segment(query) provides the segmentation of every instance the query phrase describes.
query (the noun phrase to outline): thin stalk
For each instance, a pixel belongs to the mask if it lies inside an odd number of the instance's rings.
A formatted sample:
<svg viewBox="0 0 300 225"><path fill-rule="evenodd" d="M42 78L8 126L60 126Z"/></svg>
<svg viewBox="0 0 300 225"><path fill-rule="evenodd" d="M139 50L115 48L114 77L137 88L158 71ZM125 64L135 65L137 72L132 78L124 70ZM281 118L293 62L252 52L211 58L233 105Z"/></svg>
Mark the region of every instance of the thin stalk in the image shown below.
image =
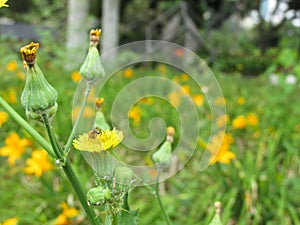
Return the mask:
<svg viewBox="0 0 300 225"><path fill-rule="evenodd" d="M51 144L55 153L56 157L60 160L63 160L63 154L62 154L60 146L57 143L57 141L52 129L50 123L46 114L43 114L42 116L44 124L46 128L47 133Z"/></svg>
<svg viewBox="0 0 300 225"><path fill-rule="evenodd" d="M79 122L83 114L84 109L87 102L88 97L90 93L92 87L92 83L91 82L87 82L87 85L84 96L84 99L81 106L78 117L77 117L73 127L66 144L64 150L65 154L67 155L69 153L71 145L75 135L75 133L79 124Z"/></svg>
<svg viewBox="0 0 300 225"><path fill-rule="evenodd" d="M158 171L156 183L155 188L155 192L156 198L158 202L165 221L167 225L171 225L170 219L169 218L162 203L159 192L159 179L161 171L160 167L158 165Z"/></svg>
<svg viewBox="0 0 300 225"><path fill-rule="evenodd" d="M97 217L93 209L89 207L82 186L81 186L79 181L75 174L73 169L68 159L67 159L64 166L63 165L63 169L71 184L81 204L85 211L91 225L100 225L101 223L99 217Z"/></svg>
<svg viewBox="0 0 300 225"><path fill-rule="evenodd" d="M95 212L88 206L85 194L84 193L83 189L73 169L70 164L69 160L63 157L63 150L59 144L54 134L46 114L43 114L43 118L50 141L57 158L64 161L63 162L62 167L65 173L75 192L81 204L84 209L89 220L91 225L99 225L100 223L99 219L96 216Z"/></svg>
<svg viewBox="0 0 300 225"><path fill-rule="evenodd" d="M44 138L19 115L0 95L0 104L7 112L23 129L27 131L38 144L41 145L42 148L45 149L52 158L55 158L56 156L51 146L48 141Z"/></svg>

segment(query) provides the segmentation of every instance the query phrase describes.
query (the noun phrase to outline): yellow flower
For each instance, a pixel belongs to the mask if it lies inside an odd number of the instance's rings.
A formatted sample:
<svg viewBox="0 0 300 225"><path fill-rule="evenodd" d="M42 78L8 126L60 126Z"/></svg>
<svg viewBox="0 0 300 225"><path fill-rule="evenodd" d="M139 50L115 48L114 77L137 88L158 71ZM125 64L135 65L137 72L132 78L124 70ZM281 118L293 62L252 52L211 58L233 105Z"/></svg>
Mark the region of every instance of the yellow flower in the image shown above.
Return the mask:
<svg viewBox="0 0 300 225"><path fill-rule="evenodd" d="M74 71L71 75L71 79L76 83L77 83L81 80L81 76L79 72L78 71Z"/></svg>
<svg viewBox="0 0 300 225"><path fill-rule="evenodd" d="M18 219L16 218L11 218L6 220L2 223L0 223L0 225L17 225L18 221Z"/></svg>
<svg viewBox="0 0 300 225"><path fill-rule="evenodd" d="M165 73L167 70L167 69L166 65L162 64L161 63L158 67L159 72L161 73Z"/></svg>
<svg viewBox="0 0 300 225"><path fill-rule="evenodd" d="M246 116L241 115L237 117L232 121L232 122L233 127L236 129L244 129L246 126L247 121L245 117Z"/></svg>
<svg viewBox="0 0 300 225"><path fill-rule="evenodd" d="M9 5L5 4L8 0L0 0L0 8L3 7L9 7Z"/></svg>
<svg viewBox="0 0 300 225"><path fill-rule="evenodd" d="M187 74L183 73L181 76L181 80L184 81L188 81L189 80L189 76Z"/></svg>
<svg viewBox="0 0 300 225"><path fill-rule="evenodd" d="M13 89L9 89L7 99L8 103L12 104L16 104L17 102L17 95L15 90Z"/></svg>
<svg viewBox="0 0 300 225"><path fill-rule="evenodd" d="M124 76L125 78L129 78L133 76L133 70L131 68L127 68L124 72Z"/></svg>
<svg viewBox="0 0 300 225"><path fill-rule="evenodd" d="M207 148L210 152L211 153L210 164L214 164L217 162L228 164L231 160L236 158L235 154L229 150L230 147L233 142L233 138L232 138L231 134L227 134L222 131L219 132L219 133L212 138L210 143L207 146ZM221 141L221 146L220 144Z"/></svg>
<svg viewBox="0 0 300 225"><path fill-rule="evenodd" d="M128 114L128 117L132 119L135 125L139 123L140 122L141 114L141 109L137 106L135 106L131 108Z"/></svg>
<svg viewBox="0 0 300 225"><path fill-rule="evenodd" d="M60 205L63 210L62 212L56 219L55 225L66 225L70 224L69 218L70 219L74 217L79 215L80 211L75 208L71 207L70 207L64 202L63 201Z"/></svg>
<svg viewBox="0 0 300 225"><path fill-rule="evenodd" d="M140 101L139 102L144 104L151 105L153 104L154 100L153 99L149 97L147 97L140 99Z"/></svg>
<svg viewBox="0 0 300 225"><path fill-rule="evenodd" d="M229 119L229 115L225 114L217 118L216 124L217 122L217 127L220 128L225 126Z"/></svg>
<svg viewBox="0 0 300 225"><path fill-rule="evenodd" d="M178 92L171 92L168 96L169 99L171 104L175 107L176 107L180 104L181 98L182 95Z"/></svg>
<svg viewBox="0 0 300 225"><path fill-rule="evenodd" d="M202 94L198 94L194 96L193 95L193 100L197 106L199 106L203 105L205 97L204 99L204 96Z"/></svg>
<svg viewBox="0 0 300 225"><path fill-rule="evenodd" d="M184 95L189 95L190 93L190 87L187 85L183 85L185 86L182 86L181 90L181 94Z"/></svg>
<svg viewBox="0 0 300 225"><path fill-rule="evenodd" d="M0 155L3 156L8 156L8 162L10 166L13 166L14 165L16 160L19 159L22 154L26 151L26 147L31 145L31 143L29 140L25 139L19 139L21 138L17 134L13 132L10 136L5 139L5 143L6 145L4 147L0 148Z"/></svg>
<svg viewBox="0 0 300 225"><path fill-rule="evenodd" d="M43 173L52 169L52 165L49 161L47 152L43 150L36 150L32 152L32 157L26 160L27 167L23 169L24 172L28 174L32 174L38 177L40 177Z"/></svg>
<svg viewBox="0 0 300 225"><path fill-rule="evenodd" d="M7 121L8 117L8 114L5 112L1 112L0 110L0 129L2 125L3 124Z"/></svg>
<svg viewBox="0 0 300 225"><path fill-rule="evenodd" d="M226 99L223 97L218 97L216 98L214 103L216 104L214 105L225 105L226 103Z"/></svg>
<svg viewBox="0 0 300 225"><path fill-rule="evenodd" d="M238 105L243 105L245 102L245 98L243 97L239 97L237 100Z"/></svg>
<svg viewBox="0 0 300 225"><path fill-rule="evenodd" d="M247 116L247 124L249 124L251 126L256 126L258 123L258 119L257 115L253 113L249 113Z"/></svg>
<svg viewBox="0 0 300 225"><path fill-rule="evenodd" d="M9 72L13 72L17 70L17 62L14 60L10 61L7 65L7 69Z"/></svg>
<svg viewBox="0 0 300 225"><path fill-rule="evenodd" d="M92 107L88 106L87 105L84 109L83 113L83 117L86 118L93 118L95 115L95 111ZM72 112L73 113L73 117L76 118L78 117L80 110L80 106L76 107L75 107Z"/></svg>
<svg viewBox="0 0 300 225"><path fill-rule="evenodd" d="M119 131L114 128L113 130L107 130L98 132L100 133L95 133L93 130L87 133L85 133L81 135L79 135L78 139L74 139L73 142L74 147L78 150L84 151L95 152L99 152L103 151L108 150L116 146L123 140L124 136L122 131Z"/></svg>

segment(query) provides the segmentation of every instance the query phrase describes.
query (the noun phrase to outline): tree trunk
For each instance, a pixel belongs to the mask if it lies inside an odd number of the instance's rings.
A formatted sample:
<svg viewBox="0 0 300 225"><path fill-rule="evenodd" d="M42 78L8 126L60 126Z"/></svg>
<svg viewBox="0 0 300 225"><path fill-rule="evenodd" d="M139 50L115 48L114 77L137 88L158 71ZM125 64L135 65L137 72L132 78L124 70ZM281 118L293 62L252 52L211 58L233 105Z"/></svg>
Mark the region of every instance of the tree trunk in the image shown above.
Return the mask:
<svg viewBox="0 0 300 225"><path fill-rule="evenodd" d="M68 0L68 7L67 30L67 37L66 42L68 62L66 68L72 70L79 68L86 54L89 45L88 38L88 31L86 25L88 14L88 8L89 6L88 1L83 0Z"/></svg>
<svg viewBox="0 0 300 225"><path fill-rule="evenodd" d="M102 35L101 39L102 43L102 53L103 53L117 46L118 45L119 37L119 28L120 0L103 0L102 15L103 16L102 21Z"/></svg>

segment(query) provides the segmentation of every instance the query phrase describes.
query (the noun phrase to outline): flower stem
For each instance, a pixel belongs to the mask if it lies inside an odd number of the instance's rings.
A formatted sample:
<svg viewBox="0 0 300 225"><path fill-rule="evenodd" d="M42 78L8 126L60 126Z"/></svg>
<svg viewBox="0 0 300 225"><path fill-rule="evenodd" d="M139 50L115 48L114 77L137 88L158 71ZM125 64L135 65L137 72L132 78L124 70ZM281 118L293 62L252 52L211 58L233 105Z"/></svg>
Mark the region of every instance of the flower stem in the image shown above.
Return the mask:
<svg viewBox="0 0 300 225"><path fill-rule="evenodd" d="M169 218L167 214L160 198L159 189L159 179L161 171L161 169L159 165L158 167L158 171L156 183L155 188L155 192L156 198L158 202L165 221L167 225L171 225L170 219Z"/></svg>
<svg viewBox="0 0 300 225"><path fill-rule="evenodd" d="M86 198L82 187L68 159L65 158L63 150L59 144L56 138L49 122L48 118L46 114L42 114L43 118L50 141L57 158L62 162L63 162L61 165L65 173L75 192L81 204L84 209L89 220L91 225L99 225L100 223L99 219L96 216L95 212L88 206Z"/></svg>
<svg viewBox="0 0 300 225"><path fill-rule="evenodd" d="M25 130L31 135L33 139L39 143L43 149L45 149L52 158L55 158L56 156L51 146L48 141L44 138L32 127L10 106L0 95L0 104L15 121Z"/></svg>
<svg viewBox="0 0 300 225"><path fill-rule="evenodd" d="M69 153L71 145L75 135L75 133L79 124L79 122L83 114L86 103L92 87L92 83L88 82L87 81L87 85L84 96L84 99L81 106L78 117L77 117L73 127L66 144L64 148L64 151L66 155Z"/></svg>

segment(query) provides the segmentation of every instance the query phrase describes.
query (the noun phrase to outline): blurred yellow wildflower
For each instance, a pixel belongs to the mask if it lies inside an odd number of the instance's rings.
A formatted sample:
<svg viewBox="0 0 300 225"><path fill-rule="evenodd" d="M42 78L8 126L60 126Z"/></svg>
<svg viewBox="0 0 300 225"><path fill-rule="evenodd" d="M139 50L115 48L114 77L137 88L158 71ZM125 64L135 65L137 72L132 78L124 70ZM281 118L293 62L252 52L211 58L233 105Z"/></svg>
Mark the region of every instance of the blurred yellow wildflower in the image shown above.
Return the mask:
<svg viewBox="0 0 300 225"><path fill-rule="evenodd" d="M247 124L249 124L251 126L256 126L258 123L258 119L257 115L253 113L249 113L247 116Z"/></svg>
<svg viewBox="0 0 300 225"><path fill-rule="evenodd" d="M91 107L90 106L86 106L84 109L83 113L83 117L86 118L93 118L95 115L95 110ZM73 109L72 114L73 112L73 117L76 118L78 117L80 110L80 106L77 106Z"/></svg>
<svg viewBox="0 0 300 225"><path fill-rule="evenodd" d="M237 100L238 105L242 105L245 104L245 98L243 97L239 97Z"/></svg>
<svg viewBox="0 0 300 225"><path fill-rule="evenodd" d="M72 71L71 78L75 83L77 83L81 80L81 76L79 72L78 71L74 71L73 73Z"/></svg>
<svg viewBox="0 0 300 225"><path fill-rule="evenodd" d="M181 94L184 95L189 95L190 93L190 87L187 85L185 85L181 87Z"/></svg>
<svg viewBox="0 0 300 225"><path fill-rule="evenodd" d="M0 8L3 7L8 7L10 6L6 4L8 0L0 0Z"/></svg>
<svg viewBox="0 0 300 225"><path fill-rule="evenodd" d="M203 95L202 94L199 94L195 95L192 97L194 102L197 106L199 106L203 105L205 99Z"/></svg>
<svg viewBox="0 0 300 225"><path fill-rule="evenodd" d="M184 81L188 81L189 80L189 76L185 73L181 74L181 80Z"/></svg>
<svg viewBox="0 0 300 225"><path fill-rule="evenodd" d="M214 102L216 106L217 105L225 105L226 103L226 99L223 97L217 97Z"/></svg>
<svg viewBox="0 0 300 225"><path fill-rule="evenodd" d="M0 223L0 225L17 225L18 221L18 219L16 218L10 218L6 220L2 223Z"/></svg>
<svg viewBox="0 0 300 225"><path fill-rule="evenodd" d="M93 130L90 131L81 135L79 135L78 139L74 139L73 142L75 149L83 151L95 152L99 152L103 151L108 150L116 146L123 140L124 136L122 131L119 131L114 128L113 130L108 130L96 132Z"/></svg>
<svg viewBox="0 0 300 225"><path fill-rule="evenodd" d="M180 92L174 91L172 92L168 95L168 99L169 98L171 104L175 107L177 107L180 103L182 95L183 94L178 93Z"/></svg>
<svg viewBox="0 0 300 225"><path fill-rule="evenodd" d="M125 78L129 78L133 76L133 69L131 68L127 68L124 72L124 76Z"/></svg>
<svg viewBox="0 0 300 225"><path fill-rule="evenodd" d="M11 88L8 90L8 94L5 99L6 99L8 103L12 104L16 104L17 102L17 95L15 90Z"/></svg>
<svg viewBox="0 0 300 225"><path fill-rule="evenodd" d="M17 72L17 77L22 80L24 81L26 77L25 78L25 73L24 73L20 71Z"/></svg>
<svg viewBox="0 0 300 225"><path fill-rule="evenodd" d="M158 67L158 71L161 73L165 73L167 70L167 69L166 65L162 64L161 63Z"/></svg>
<svg viewBox="0 0 300 225"><path fill-rule="evenodd" d="M133 120L134 124L136 125L140 122L141 114L141 109L137 106L133 106L130 110L128 114L128 117Z"/></svg>
<svg viewBox="0 0 300 225"><path fill-rule="evenodd" d="M217 162L228 164L231 160L236 158L235 154L229 150L230 147L233 142L233 136L232 138L231 134L227 134L223 131L220 131L217 135L213 136L210 143L208 143L207 148L210 152L211 153L210 164L214 164Z"/></svg>
<svg viewBox="0 0 300 225"><path fill-rule="evenodd" d="M176 83L180 83L180 81L179 76L174 76L173 81Z"/></svg>
<svg viewBox="0 0 300 225"><path fill-rule="evenodd" d="M69 218L70 219L71 219L79 215L80 213L80 211L73 207L69 207L65 202L62 202L60 205L63 210L62 212L56 219L55 225L66 225L70 224Z"/></svg>
<svg viewBox="0 0 300 225"><path fill-rule="evenodd" d="M11 60L7 65L7 69L9 72L13 72L17 70L18 66L17 67L17 62L15 60Z"/></svg>
<svg viewBox="0 0 300 225"><path fill-rule="evenodd" d="M225 114L217 118L216 124L217 122L217 127L220 128L225 126L229 119L229 115L227 114Z"/></svg>
<svg viewBox="0 0 300 225"><path fill-rule="evenodd" d="M246 126L247 120L245 116L241 115L233 119L232 124L235 129L244 129Z"/></svg>
<svg viewBox="0 0 300 225"><path fill-rule="evenodd" d="M10 166L13 166L14 165L16 160L19 159L22 154L26 151L26 147L30 146L32 142L26 139L20 139L20 138L17 133L14 132L4 140L6 145L4 147L0 148L0 155L3 156L8 156L8 162Z"/></svg>
<svg viewBox="0 0 300 225"><path fill-rule="evenodd" d="M154 100L153 99L149 97L146 97L141 99L140 98L139 102L144 104L151 105L153 104Z"/></svg>
<svg viewBox="0 0 300 225"><path fill-rule="evenodd" d="M43 173L44 172L51 170L53 166L52 165L49 160L47 152L44 150L36 150L32 152L32 154L31 158L27 159L26 162L27 167L23 169L24 172L28 174L32 174L38 177L40 177Z"/></svg>
<svg viewBox="0 0 300 225"><path fill-rule="evenodd" d="M3 124L6 122L8 118L8 114L5 112L1 112L0 110L0 128L2 125Z"/></svg>

